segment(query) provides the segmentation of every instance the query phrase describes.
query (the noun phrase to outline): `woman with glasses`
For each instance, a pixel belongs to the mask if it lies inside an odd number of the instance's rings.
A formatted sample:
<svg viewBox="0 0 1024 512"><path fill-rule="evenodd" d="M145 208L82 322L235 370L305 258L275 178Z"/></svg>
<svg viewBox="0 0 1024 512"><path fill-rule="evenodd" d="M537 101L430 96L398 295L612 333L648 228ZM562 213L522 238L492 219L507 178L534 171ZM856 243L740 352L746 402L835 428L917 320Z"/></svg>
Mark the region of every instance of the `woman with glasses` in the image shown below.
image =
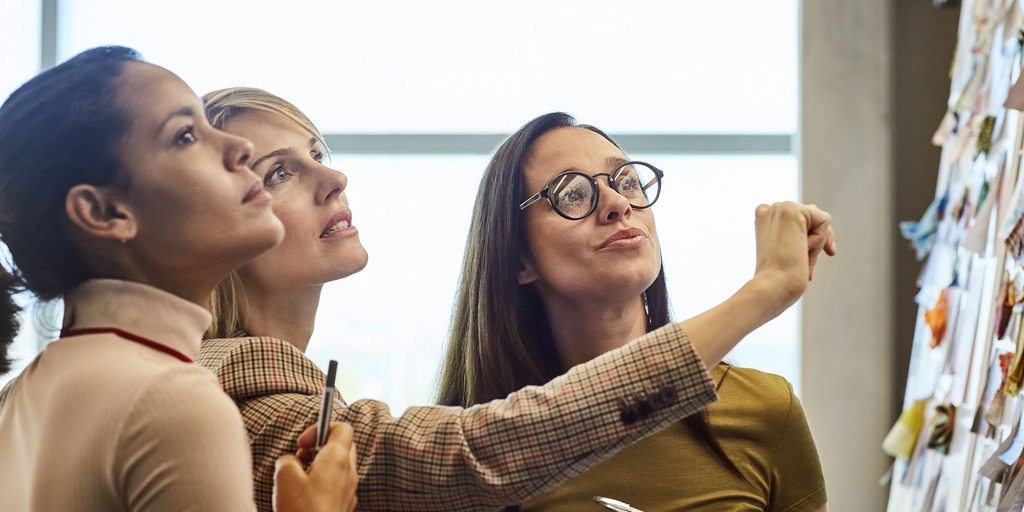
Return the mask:
<svg viewBox="0 0 1024 512"><path fill-rule="evenodd" d="M61 338L48 345L24 371L0 391L0 509L14 511L102 510L115 511L253 510L250 458L237 410L207 371L191 364L211 317L205 306L215 285L237 266L278 243L284 233L261 182L248 167L253 147L246 139L216 130L207 122L199 98L174 73L142 61L134 50L122 47L102 47L86 51L26 82L0 106L0 235L11 256L0 269L3 348L0 352L0 374L10 369L6 350L18 329L16 295L30 291L38 300L64 299ZM306 473L294 455L278 460L277 511L333 511L354 509L355 466L350 426L333 425L329 442ZM303 438L308 456L312 431ZM298 432L289 441L297 449Z"/></svg>
<svg viewBox="0 0 1024 512"><path fill-rule="evenodd" d="M518 503L597 463L622 447L677 421L713 400L713 384L704 367L714 365L751 327L719 330L721 316L734 307L747 307L761 324L781 312L803 293L814 258L823 247L832 251L829 215L809 208L769 223L781 234L763 241L763 258L775 277L750 288L765 291L731 307L639 336L623 348L566 371L552 380L476 407L411 407L396 419L385 404L368 399L334 407L335 420L350 422L355 430L360 479L357 494L361 510L488 510ZM314 422L325 377L303 353L312 333L322 285L361 270L367 261L347 200L347 177L324 165L327 150L323 138L308 118L288 102L259 89L235 88L204 95L208 116L215 126L253 141L255 149L252 166L274 198L274 210L287 229L283 243L244 266L221 286L214 305L215 327L196 360L214 371L241 411L251 438L257 502L268 510L273 459L291 449L288 439ZM624 165L614 177L622 190L650 189L649 176Z"/></svg>
<svg viewBox="0 0 1024 512"><path fill-rule="evenodd" d="M649 163L630 160L608 135L561 112L534 118L499 147L485 173L475 204L440 392L441 404L467 406L499 398L525 386L540 384L572 368L621 349L634 338L670 325L666 285L652 206L659 199L664 173ZM824 510L826 498L820 463L800 404L784 378L719 363L712 371L720 399L708 408L630 446L559 487L524 503L522 510L584 510L592 508L595 495L611 498L642 510L801 511ZM769 318L773 307L788 305L796 297L779 278L761 244L786 234L788 221L819 215L815 207L787 203L757 208L758 262L753 280L722 306L714 327L741 337ZM623 406L623 417L639 416L659 398L649 393L646 398ZM705 334L688 328L692 339Z"/></svg>

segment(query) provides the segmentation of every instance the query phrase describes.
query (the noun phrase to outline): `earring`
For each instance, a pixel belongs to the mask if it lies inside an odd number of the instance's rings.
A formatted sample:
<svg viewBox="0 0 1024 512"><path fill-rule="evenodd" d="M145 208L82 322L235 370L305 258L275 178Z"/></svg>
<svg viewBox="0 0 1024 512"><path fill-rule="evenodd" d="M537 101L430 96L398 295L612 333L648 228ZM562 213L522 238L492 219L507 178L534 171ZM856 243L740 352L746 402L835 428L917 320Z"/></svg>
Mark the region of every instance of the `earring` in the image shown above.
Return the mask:
<svg viewBox="0 0 1024 512"><path fill-rule="evenodd" d="M124 236L120 240L122 244L126 244L128 240L128 235L130 234L130 230L125 228L124 232Z"/></svg>

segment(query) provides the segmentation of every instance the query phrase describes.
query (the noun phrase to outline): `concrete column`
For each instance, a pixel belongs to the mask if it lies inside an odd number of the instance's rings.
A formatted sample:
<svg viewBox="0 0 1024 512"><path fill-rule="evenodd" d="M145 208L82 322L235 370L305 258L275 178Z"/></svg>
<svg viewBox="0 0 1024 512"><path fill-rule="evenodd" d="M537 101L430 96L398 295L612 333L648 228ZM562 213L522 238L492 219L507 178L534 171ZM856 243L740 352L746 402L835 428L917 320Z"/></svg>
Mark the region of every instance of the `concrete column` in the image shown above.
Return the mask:
<svg viewBox="0 0 1024 512"><path fill-rule="evenodd" d="M877 485L889 462L879 446L891 423L894 382L893 331L893 254L894 208L892 87L893 59L893 3L885 0L810 0L802 2L800 151L802 199L817 204L833 214L840 256L820 263L811 287L803 300L802 327L803 402L821 457L827 483L830 512L884 511L888 488Z"/></svg>

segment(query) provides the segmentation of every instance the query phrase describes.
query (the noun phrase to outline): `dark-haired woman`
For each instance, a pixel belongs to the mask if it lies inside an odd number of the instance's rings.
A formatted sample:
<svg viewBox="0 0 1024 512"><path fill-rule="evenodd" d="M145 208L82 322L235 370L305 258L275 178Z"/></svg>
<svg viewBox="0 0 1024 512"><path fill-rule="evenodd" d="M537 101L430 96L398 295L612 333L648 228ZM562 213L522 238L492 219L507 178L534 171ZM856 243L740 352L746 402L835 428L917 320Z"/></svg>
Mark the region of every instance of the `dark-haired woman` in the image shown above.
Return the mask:
<svg viewBox="0 0 1024 512"><path fill-rule="evenodd" d="M247 165L253 149L247 140L215 130L206 120L201 102L185 83L165 69L144 62L129 48L107 47L86 51L25 83L0 106L0 237L10 250L12 272L3 271L4 349L0 374L10 369L6 351L16 331L14 293L26 290L42 300L64 299L62 335L0 392L0 501L4 510L129 510L134 511L253 510L248 450L238 411L207 371L191 364L211 317L205 307L215 285L234 268L280 242L283 229L271 210L271 197ZM354 465L350 426L333 425L331 442L306 474L294 456L280 460L279 510L342 510L354 508Z"/></svg>
<svg viewBox="0 0 1024 512"><path fill-rule="evenodd" d="M631 161L606 134L561 112L537 117L511 136L495 153L485 173L474 210L440 395L443 404L468 406L500 398L523 386L540 384L569 369L626 345L630 340L669 324L668 297L652 206L660 195L662 171L648 163ZM685 510L718 511L824 511L826 498L820 463L802 409L789 384L781 377L722 364L712 370L720 400L702 412L644 439L553 490L525 503L522 510L567 511L593 507L594 495L610 497L646 511ZM821 214L814 207L787 203L758 208L758 237L784 235L760 229L774 217L800 223ZM747 314L736 312L720 318L719 329L747 331L757 326ZM772 269L760 256L753 283Z"/></svg>
<svg viewBox="0 0 1024 512"><path fill-rule="evenodd" d="M700 317L652 331L625 346L572 369L541 386L519 390L503 399L472 407L411 407L396 419L380 401L360 400L335 408L335 419L352 423L359 455L359 503L361 510L487 510L515 504L578 473L647 434L674 423L713 399L713 384L704 367L714 365L748 330L780 313L803 293L815 257L823 247L832 250L830 218L814 208L786 208L767 211L759 228L760 276L727 304ZM203 96L213 125L254 141L254 170L274 197L274 210L287 228L285 242L245 265L220 287L215 309L215 339L204 341L198 362L213 370L241 410L252 441L257 500L265 509L269 501L272 460L288 450L288 439L315 419L323 374L303 353L310 339L323 284L362 270L367 260L346 199L346 176L324 165L327 150L321 135L305 115L289 103L260 89L234 88ZM732 328L720 329L724 314L737 317ZM511 188L494 192L513 201L517 193Z"/></svg>

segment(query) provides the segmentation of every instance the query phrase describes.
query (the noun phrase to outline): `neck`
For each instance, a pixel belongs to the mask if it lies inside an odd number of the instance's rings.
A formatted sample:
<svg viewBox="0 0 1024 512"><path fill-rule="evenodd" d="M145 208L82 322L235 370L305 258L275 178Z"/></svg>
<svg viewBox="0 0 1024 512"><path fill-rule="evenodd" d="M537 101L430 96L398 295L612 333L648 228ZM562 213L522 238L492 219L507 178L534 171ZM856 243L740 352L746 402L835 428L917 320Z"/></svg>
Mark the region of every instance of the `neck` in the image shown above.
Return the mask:
<svg viewBox="0 0 1024 512"><path fill-rule="evenodd" d="M101 240L81 245L82 253L94 277L124 280L148 285L160 289L206 308L209 304L210 295L217 285L241 260L232 259L230 264L215 259L202 268L195 268L194 265L184 266L177 262L168 263L137 249L133 246L107 240Z"/></svg>
<svg viewBox="0 0 1024 512"><path fill-rule="evenodd" d="M274 337L288 342L304 352L309 344L315 325L315 318L319 303L322 285L301 288L267 291L246 286L246 302L244 306L245 329L249 335Z"/></svg>
<svg viewBox="0 0 1024 512"><path fill-rule="evenodd" d="M210 295L217 283L217 278L192 275L149 273L128 271L128 272L100 272L94 277L116 279L144 284L167 292L205 308L209 305Z"/></svg>
<svg viewBox="0 0 1024 512"><path fill-rule="evenodd" d="M562 369L567 370L573 366L590 360L606 352L620 347L632 340L646 333L647 316L640 296L621 302L589 302L585 303L563 300L544 300L545 306Z"/></svg>

